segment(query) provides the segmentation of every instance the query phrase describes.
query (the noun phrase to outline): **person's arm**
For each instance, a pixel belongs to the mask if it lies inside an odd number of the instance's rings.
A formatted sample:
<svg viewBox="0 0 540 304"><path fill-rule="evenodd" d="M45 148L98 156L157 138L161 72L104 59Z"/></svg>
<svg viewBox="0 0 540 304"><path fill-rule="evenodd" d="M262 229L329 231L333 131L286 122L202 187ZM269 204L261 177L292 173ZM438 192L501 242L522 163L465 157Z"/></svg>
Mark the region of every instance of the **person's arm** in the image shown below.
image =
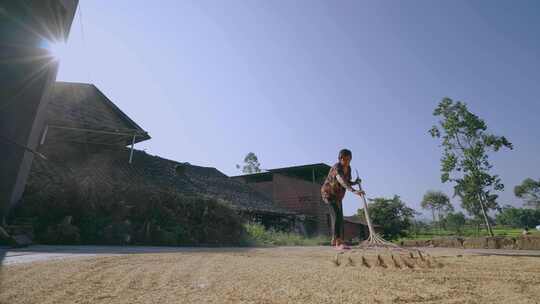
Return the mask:
<svg viewBox="0 0 540 304"><path fill-rule="evenodd" d="M356 179L353 182L352 180L349 182L351 186L352 185L359 185L361 182L361 180L358 175L358 171L356 171L357 175ZM352 179L352 173L351 175L351 179ZM350 168L349 170L351 170Z"/></svg>
<svg viewBox="0 0 540 304"><path fill-rule="evenodd" d="M337 181L341 184L340 185L349 191L354 193L358 195L362 195L365 194L364 191L354 189L351 185L353 184L352 182L348 181L347 181L342 177L345 175L342 171L338 169L336 176Z"/></svg>
<svg viewBox="0 0 540 304"><path fill-rule="evenodd" d="M341 174L337 174L336 177L337 181L339 182L341 186L348 190L352 192L356 192L356 190L350 185L353 184L349 181L346 181L342 176Z"/></svg>

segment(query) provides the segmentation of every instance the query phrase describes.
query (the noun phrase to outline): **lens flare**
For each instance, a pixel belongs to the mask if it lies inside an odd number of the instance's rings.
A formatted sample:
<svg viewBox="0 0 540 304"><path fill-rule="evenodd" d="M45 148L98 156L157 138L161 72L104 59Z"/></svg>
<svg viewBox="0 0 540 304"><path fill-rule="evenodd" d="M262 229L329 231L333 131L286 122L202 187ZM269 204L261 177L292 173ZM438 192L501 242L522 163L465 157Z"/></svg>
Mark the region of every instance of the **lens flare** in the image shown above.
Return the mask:
<svg viewBox="0 0 540 304"><path fill-rule="evenodd" d="M55 43L51 43L48 47L48 49L54 60L59 61L60 61L67 56L68 52L68 48L66 43L62 42L53 42Z"/></svg>

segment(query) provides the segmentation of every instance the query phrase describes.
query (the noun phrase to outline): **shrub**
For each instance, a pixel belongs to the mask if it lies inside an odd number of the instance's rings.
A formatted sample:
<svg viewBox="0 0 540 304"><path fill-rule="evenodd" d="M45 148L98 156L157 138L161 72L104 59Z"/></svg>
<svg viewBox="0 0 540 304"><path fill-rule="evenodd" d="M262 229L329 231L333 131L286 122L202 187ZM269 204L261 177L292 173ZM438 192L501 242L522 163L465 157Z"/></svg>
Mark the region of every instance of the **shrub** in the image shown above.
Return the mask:
<svg viewBox="0 0 540 304"><path fill-rule="evenodd" d="M247 245L272 246L314 246L328 244L329 242L328 237L321 236L311 237L308 238L296 233L289 233L281 231L277 231L272 229L265 229L264 225L256 224L245 224L246 235L243 243Z"/></svg>
<svg viewBox="0 0 540 304"><path fill-rule="evenodd" d="M383 236L388 239L393 240L403 236L407 235L408 231L412 225L411 222L416 212L402 201L398 195L394 195L394 198L382 198L384 197L370 199L371 203L368 208L372 222L382 228ZM365 220L364 209L358 209L358 215Z"/></svg>
<svg viewBox="0 0 540 304"><path fill-rule="evenodd" d="M456 212L458 213L450 213L446 216L445 220L449 229L453 231L458 234L462 234L462 231L466 221L465 215L461 212Z"/></svg>
<svg viewBox="0 0 540 304"><path fill-rule="evenodd" d="M183 195L174 190L136 184L130 186L116 185L84 186L68 181L46 187L27 187L22 204L15 210L14 215L34 218L34 229L37 241L43 243L124 244L166 245L231 244L239 244L245 233L242 219L230 208L214 199L197 195ZM72 217L71 227L61 226L61 222L67 217Z"/></svg>

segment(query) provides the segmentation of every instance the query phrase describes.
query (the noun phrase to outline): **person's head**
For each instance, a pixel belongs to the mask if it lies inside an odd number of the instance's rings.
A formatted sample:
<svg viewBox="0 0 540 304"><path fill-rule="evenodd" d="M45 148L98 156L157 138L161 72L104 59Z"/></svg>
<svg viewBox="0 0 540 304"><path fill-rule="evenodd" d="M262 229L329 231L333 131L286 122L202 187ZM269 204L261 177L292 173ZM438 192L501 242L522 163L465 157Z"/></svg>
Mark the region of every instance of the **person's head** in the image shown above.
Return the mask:
<svg viewBox="0 0 540 304"><path fill-rule="evenodd" d="M345 166L349 166L352 159L352 153L350 150L346 149L341 149L338 155L338 159L341 165Z"/></svg>
<svg viewBox="0 0 540 304"><path fill-rule="evenodd" d="M528 227L525 227L524 230L527 231L529 230Z"/></svg>

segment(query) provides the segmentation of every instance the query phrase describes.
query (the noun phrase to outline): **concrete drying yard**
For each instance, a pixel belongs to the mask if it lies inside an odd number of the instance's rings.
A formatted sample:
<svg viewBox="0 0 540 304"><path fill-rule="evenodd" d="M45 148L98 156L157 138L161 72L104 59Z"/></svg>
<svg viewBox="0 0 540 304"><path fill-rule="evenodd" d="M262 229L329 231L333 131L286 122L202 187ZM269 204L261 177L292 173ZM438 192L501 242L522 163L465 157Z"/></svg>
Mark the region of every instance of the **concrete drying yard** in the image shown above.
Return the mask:
<svg viewBox="0 0 540 304"><path fill-rule="evenodd" d="M425 249L430 255L424 262L417 256L413 259L396 257L397 265L385 254L384 265L377 265L376 254L357 249L340 255L328 247L236 248L179 248L145 247L59 246L37 246L24 249L0 252L3 259L0 275L0 304L27 303L302 303L540 303L540 251ZM367 266L362 264L362 256L366 258ZM406 267L407 260L413 268Z"/></svg>

